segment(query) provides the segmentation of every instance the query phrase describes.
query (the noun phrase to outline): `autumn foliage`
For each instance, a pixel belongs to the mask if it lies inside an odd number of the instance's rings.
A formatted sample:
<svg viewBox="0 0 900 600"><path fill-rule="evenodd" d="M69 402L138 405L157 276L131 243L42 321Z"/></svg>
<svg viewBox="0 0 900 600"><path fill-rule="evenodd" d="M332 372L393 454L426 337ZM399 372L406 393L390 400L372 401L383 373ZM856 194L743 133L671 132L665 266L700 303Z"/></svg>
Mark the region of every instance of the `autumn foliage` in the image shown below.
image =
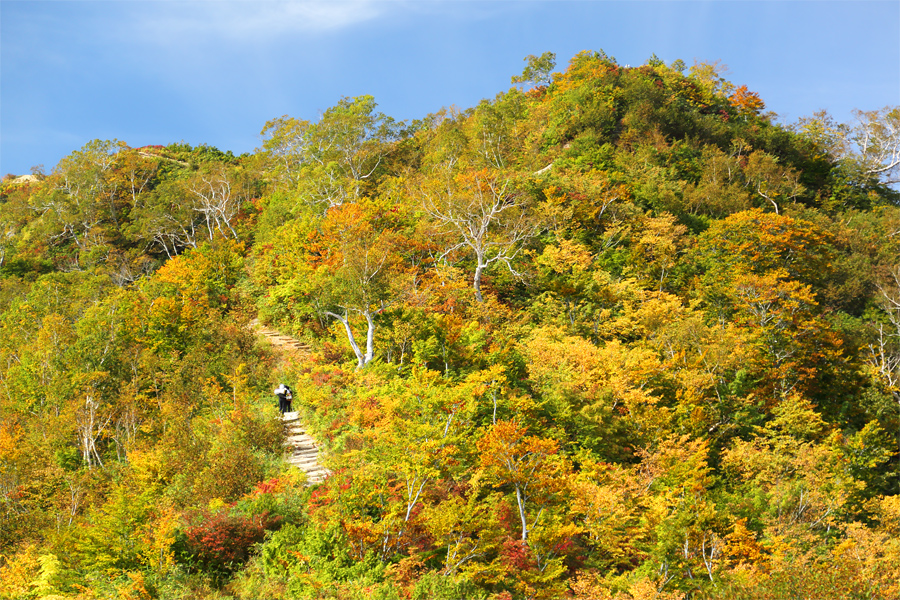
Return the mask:
<svg viewBox="0 0 900 600"><path fill-rule="evenodd" d="M263 541L266 531L275 529L281 521L280 517L272 517L265 510L262 514L250 516L230 515L226 513L204 514L199 515L197 524L188 528L184 532L186 545L190 554L190 561L202 569L215 572L229 573L239 568L250 556L254 545Z"/></svg>
<svg viewBox="0 0 900 600"><path fill-rule="evenodd" d="M900 405L900 199L895 188L896 108L859 113L858 125L839 124L822 112L791 127L775 123L759 95L724 79L720 63L621 65L603 51L585 51L556 73L553 53L529 57L516 86L467 110L449 109L403 124L379 112L372 96L343 98L314 122L283 115L264 124L261 149L241 157L206 146L145 146L96 140L73 152L42 179L0 182L0 598L206 598L759 599L892 599L900 595L900 502L898 496ZM317 439L329 477L315 486L285 460L285 431L271 389L288 382L305 429ZM275 349L254 334L254 320L302 341L303 353Z"/></svg>

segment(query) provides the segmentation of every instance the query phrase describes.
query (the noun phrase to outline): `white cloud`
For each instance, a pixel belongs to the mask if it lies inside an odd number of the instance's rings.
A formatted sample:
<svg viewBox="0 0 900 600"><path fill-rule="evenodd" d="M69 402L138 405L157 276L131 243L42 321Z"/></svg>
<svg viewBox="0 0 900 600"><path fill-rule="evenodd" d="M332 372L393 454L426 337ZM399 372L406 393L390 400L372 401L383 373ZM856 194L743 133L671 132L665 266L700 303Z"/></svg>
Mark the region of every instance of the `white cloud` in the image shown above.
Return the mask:
<svg viewBox="0 0 900 600"><path fill-rule="evenodd" d="M135 2L132 6L141 12L139 30L152 40L182 43L189 40L227 40L235 42L253 42L289 34L306 34L329 33L373 19L382 14L384 3L376 0L318 0L278 1L274 0L238 1L209 0L196 2Z"/></svg>

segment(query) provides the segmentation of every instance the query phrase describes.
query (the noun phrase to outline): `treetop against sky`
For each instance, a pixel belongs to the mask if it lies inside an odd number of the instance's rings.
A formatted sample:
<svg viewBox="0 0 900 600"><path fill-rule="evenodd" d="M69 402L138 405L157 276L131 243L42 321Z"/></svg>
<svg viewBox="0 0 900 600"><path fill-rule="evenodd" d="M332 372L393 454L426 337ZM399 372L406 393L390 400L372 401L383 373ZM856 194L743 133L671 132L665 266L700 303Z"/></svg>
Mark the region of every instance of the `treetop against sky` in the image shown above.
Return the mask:
<svg viewBox="0 0 900 600"><path fill-rule="evenodd" d="M373 95L381 111L399 120L420 118L445 106L470 107L508 87L511 76L521 72L525 55L555 51L561 67L578 51L603 49L623 65L641 65L654 54L667 63L720 60L730 68L725 77L760 94L768 108L789 122L826 108L840 121L849 121L852 108L871 110L900 102L900 4L888 1L826 2L485 2L352 0L340 2L63 2L4 0L0 6L0 131L0 173L24 174L40 163L49 171L62 157L92 139L122 139L134 146L180 141L211 145L237 153L253 151L260 143L258 132L266 121L284 114L313 121L343 96Z"/></svg>

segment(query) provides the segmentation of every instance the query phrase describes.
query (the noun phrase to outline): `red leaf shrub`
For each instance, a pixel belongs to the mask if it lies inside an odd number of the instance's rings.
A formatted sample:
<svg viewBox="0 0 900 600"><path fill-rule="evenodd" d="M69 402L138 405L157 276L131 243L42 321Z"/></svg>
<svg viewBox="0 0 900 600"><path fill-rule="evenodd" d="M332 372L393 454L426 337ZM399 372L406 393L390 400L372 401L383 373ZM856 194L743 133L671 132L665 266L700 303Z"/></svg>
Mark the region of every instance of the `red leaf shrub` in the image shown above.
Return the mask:
<svg viewBox="0 0 900 600"><path fill-rule="evenodd" d="M185 533L188 546L198 567L208 572L231 572L246 561L250 556L253 545L264 540L266 530L276 529L282 517L271 517L267 511L259 515L251 517L230 515L226 513L205 514L200 523L188 529Z"/></svg>
<svg viewBox="0 0 900 600"><path fill-rule="evenodd" d="M522 571L529 570L535 567L534 561L532 560L528 546L525 541L509 539L503 543L500 555L504 563L513 571Z"/></svg>

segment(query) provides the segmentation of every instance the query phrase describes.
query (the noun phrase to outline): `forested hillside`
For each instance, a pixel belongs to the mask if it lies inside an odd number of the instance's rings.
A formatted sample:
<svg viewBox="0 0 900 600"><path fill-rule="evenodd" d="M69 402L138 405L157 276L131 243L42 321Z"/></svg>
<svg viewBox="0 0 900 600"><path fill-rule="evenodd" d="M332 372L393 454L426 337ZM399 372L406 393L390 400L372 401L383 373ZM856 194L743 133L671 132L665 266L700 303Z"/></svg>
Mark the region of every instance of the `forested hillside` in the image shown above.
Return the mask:
<svg viewBox="0 0 900 600"><path fill-rule="evenodd" d="M818 113L789 126L777 123L757 93L723 79L716 63L623 66L602 52L581 52L557 73L551 53L529 58L512 88L469 109L449 108L410 123L380 113L372 97L345 98L311 122L283 115L263 125L260 149L246 156L183 143L135 148L117 140L92 142L63 159L51 172L2 180L0 205L0 599L548 598L597 599L890 599L900 597L900 170L900 107L865 107L849 125ZM280 381L292 385L302 420L321 445L330 477L312 486L284 460L284 429L271 391ZM288 363L249 326L251 319L308 343L311 354Z"/></svg>

